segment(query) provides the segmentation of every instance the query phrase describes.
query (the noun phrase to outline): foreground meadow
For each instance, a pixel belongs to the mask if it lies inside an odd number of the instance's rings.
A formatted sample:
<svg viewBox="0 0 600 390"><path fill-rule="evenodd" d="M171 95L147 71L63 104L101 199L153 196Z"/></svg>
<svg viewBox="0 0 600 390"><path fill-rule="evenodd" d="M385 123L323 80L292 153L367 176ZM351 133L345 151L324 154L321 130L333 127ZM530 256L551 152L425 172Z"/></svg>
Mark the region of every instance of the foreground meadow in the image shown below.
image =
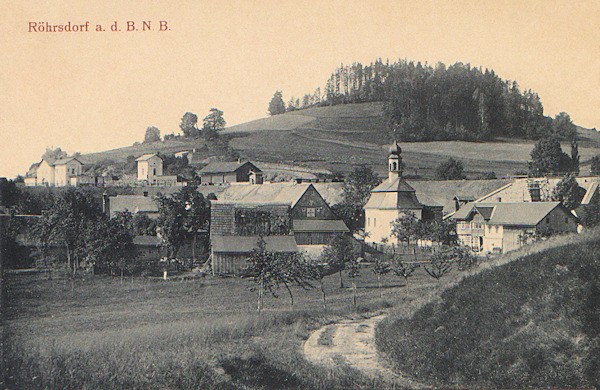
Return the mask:
<svg viewBox="0 0 600 390"><path fill-rule="evenodd" d="M256 293L251 279L206 277L182 281L134 278L87 277L73 280L56 277L50 280L43 274L6 274L5 336L7 341L5 355L8 388L315 388L383 388L392 385L383 378L369 378L348 367L328 369L312 365L303 358L301 346L311 331L337 320L365 315L403 304L424 295L438 284L421 270L410 280L411 286L408 293L403 280L388 274L384 277L382 295L380 300L377 280L369 268L363 268L357 282L358 308L353 307L350 279L344 277L346 288L339 288L339 275L331 275L324 280L328 308L323 308L320 288L308 290L294 289L294 308L286 289L279 290L279 298L265 298L265 311L256 313Z"/></svg>

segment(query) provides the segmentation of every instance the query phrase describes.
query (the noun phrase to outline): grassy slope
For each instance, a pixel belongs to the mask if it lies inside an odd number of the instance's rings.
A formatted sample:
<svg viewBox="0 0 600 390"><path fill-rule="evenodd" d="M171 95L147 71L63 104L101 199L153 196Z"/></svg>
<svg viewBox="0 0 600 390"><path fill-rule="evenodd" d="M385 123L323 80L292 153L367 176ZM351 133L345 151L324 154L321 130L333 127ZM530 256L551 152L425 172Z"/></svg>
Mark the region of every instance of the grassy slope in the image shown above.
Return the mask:
<svg viewBox="0 0 600 390"><path fill-rule="evenodd" d="M326 169L344 172L350 172L355 164L368 164L384 177L387 157L386 145L389 139L387 125L382 113L383 103L364 103L312 108L259 119L227 128L224 133L235 137L229 144L244 157L261 161L280 163L295 163L318 169ZM534 142L526 140L505 139L493 142L477 143L455 141L449 142L424 142L403 144L403 157L407 167L406 173L432 179L435 169L439 163L450 157L462 160L469 177L473 178L484 172L494 171L498 177L513 174L519 170L526 170ZM201 140L171 140L171 141L137 145L83 156L85 161L97 161L103 159L123 160L128 156L154 152L173 153L194 148L201 148L205 143ZM600 134L578 127L580 161L585 162L598 153ZM205 157L219 152L208 150ZM569 151L568 145L564 144L562 149Z"/></svg>
<svg viewBox="0 0 600 390"><path fill-rule="evenodd" d="M600 381L600 242L598 232L590 236L571 239L573 243L539 251L501 266L464 279L454 287L445 291L439 300L426 304L411 317L387 322L378 329L377 338L378 347L390 357L396 368L420 380L427 380L443 387L483 387L506 388L541 387L599 387Z"/></svg>

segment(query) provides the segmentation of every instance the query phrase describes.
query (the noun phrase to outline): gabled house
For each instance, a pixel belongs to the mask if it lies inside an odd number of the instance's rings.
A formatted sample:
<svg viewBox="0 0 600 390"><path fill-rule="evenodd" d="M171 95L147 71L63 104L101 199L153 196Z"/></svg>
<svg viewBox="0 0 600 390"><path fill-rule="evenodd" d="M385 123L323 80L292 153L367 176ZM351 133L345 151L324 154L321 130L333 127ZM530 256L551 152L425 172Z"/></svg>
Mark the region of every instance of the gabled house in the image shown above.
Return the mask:
<svg viewBox="0 0 600 390"><path fill-rule="evenodd" d="M68 158L56 159L45 158L39 163L33 164L27 173L25 180L25 184L28 186L35 186L39 185L46 186L66 186L71 185L72 178L79 176L82 174L83 163L75 157L66 157Z"/></svg>
<svg viewBox="0 0 600 390"><path fill-rule="evenodd" d="M156 183L159 177L163 175L163 160L155 152L154 154L145 154L141 156L136 159L137 164L138 178L139 181L146 181L150 184Z"/></svg>
<svg viewBox="0 0 600 390"><path fill-rule="evenodd" d="M516 203L494 202L473 202L464 206L452 215L451 219L457 222L457 233L460 244L471 247L475 252L506 252L518 248L528 242L530 238L536 235L543 235L559 233L577 232L577 219L570 211L565 209L559 202L526 202Z"/></svg>
<svg viewBox="0 0 600 390"><path fill-rule="evenodd" d="M250 161L240 162L213 162L198 171L202 184L219 184L245 182L252 184L263 184L263 172Z"/></svg>
<svg viewBox="0 0 600 390"><path fill-rule="evenodd" d="M153 219L157 219L159 215L159 209L154 197L150 196L128 195L119 195L112 197L104 196L104 212L111 218L115 217L118 212L123 212L128 211L133 214L144 214Z"/></svg>

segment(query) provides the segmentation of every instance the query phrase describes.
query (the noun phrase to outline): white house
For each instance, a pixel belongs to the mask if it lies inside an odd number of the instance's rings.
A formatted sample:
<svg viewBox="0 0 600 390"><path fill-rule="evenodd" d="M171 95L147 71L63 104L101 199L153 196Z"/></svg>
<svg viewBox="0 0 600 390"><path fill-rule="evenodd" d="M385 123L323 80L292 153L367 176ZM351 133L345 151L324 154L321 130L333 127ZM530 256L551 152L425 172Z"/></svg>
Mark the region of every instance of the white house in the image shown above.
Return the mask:
<svg viewBox="0 0 600 390"><path fill-rule="evenodd" d="M423 212L424 206L418 200L415 189L408 184L402 177L402 168L401 149L396 142L390 149L388 161L388 179L385 180L371 191L371 195L365 207L365 230L368 235L367 241L372 242L380 242L385 238L392 239L392 223L398 219L402 214L412 213L420 220L423 216Z"/></svg>
<svg viewBox="0 0 600 390"><path fill-rule="evenodd" d="M39 163L33 164L27 174L25 183L29 186L34 186L38 185L47 186L66 186L71 185L71 179L82 174L83 163L74 157L68 157L56 160L50 159L44 159Z"/></svg>
<svg viewBox="0 0 600 390"><path fill-rule="evenodd" d="M471 247L475 252L506 252L518 248L527 242L533 235L540 234L577 232L577 220L575 216L558 202L521 202L517 203L497 202L474 202L461 207L451 218L457 222L457 233L460 244Z"/></svg>
<svg viewBox="0 0 600 390"><path fill-rule="evenodd" d="M163 175L163 160L155 153L153 154L145 154L136 159L138 172L138 181L146 181L150 184L157 183L158 178Z"/></svg>

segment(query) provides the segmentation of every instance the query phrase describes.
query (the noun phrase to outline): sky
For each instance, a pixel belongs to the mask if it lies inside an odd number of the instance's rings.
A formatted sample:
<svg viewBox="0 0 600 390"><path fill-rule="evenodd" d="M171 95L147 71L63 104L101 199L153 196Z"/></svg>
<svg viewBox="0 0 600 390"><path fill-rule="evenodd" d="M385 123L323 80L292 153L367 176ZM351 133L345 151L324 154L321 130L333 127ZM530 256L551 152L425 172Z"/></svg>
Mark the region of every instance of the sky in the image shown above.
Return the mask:
<svg viewBox="0 0 600 390"><path fill-rule="evenodd" d="M0 15L4 16L0 29L0 50L4 59L0 70L0 176L12 177L25 173L31 164L38 161L47 147L60 147L70 153L86 153L126 146L142 140L147 126L157 126L163 134L178 132L181 117L189 110L202 119L213 106L222 110L229 126L266 116L268 103L276 89L283 91L285 102L321 87L337 66L357 61L366 65L377 58L451 64L459 61L494 70L500 77L517 81L522 89L531 89L539 94L547 116L566 111L577 125L600 128L600 1L504 0L486 1L369 0L319 1L278 0L162 1L75 1L71 0L19 1L0 0ZM47 22L51 25L89 23L88 32L39 32L29 30ZM133 21L138 31L127 31L127 21ZM151 30L142 31L142 21L150 21ZM166 21L167 30L159 31L160 21ZM114 21L120 31L110 31ZM99 24L105 31L94 31Z"/></svg>

